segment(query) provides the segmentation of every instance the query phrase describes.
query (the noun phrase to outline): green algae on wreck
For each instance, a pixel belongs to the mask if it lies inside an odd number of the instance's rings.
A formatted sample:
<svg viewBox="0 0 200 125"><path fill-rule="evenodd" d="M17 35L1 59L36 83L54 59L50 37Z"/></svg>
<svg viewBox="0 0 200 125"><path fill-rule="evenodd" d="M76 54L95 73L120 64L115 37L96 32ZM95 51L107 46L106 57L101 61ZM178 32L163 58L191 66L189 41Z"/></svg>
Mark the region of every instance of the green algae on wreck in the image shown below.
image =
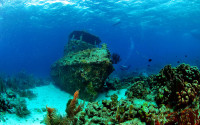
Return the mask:
<svg viewBox="0 0 200 125"><path fill-rule="evenodd" d="M70 52L66 50L67 54L65 53L64 57L60 59L52 65L51 71L51 75L53 79L55 82L55 84L63 90L72 94L77 90L80 89L80 98L85 100L92 101L97 97L98 93L101 89L102 88L107 77L112 73L114 69L110 58L110 53L108 49L106 44L102 44L101 48L96 47L92 48L83 49L79 47L80 48L79 52L78 50ZM68 42L72 43L75 41L79 41L75 43L79 44L81 40L75 40L71 41L71 40ZM68 44L67 48L71 48L71 44ZM83 44L80 44L76 46L81 46ZM85 42L86 41L82 41L81 43ZM91 43L86 43L89 44Z"/></svg>

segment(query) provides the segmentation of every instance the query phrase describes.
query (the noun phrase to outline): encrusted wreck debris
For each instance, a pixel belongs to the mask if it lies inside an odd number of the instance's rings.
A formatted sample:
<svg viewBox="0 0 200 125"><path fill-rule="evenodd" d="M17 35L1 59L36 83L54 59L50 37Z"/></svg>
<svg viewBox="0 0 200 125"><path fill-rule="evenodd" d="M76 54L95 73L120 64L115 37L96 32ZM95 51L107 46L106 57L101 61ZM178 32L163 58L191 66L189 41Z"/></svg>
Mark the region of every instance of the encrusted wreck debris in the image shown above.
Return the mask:
<svg viewBox="0 0 200 125"><path fill-rule="evenodd" d="M65 49L65 53L63 58L60 59L52 65L51 71L51 75L56 85L67 92L73 94L76 90L80 89L80 98L83 99L90 101L94 100L97 97L98 93L101 89L107 77L111 74L114 69L110 58L110 53L108 49L107 48L106 44L102 44L102 45L103 46L99 47L90 41L88 43L87 39L89 39L89 35L87 35L87 38L84 38L84 34L83 36L79 36L82 38L77 40L78 36L76 36L76 39L69 39L68 44ZM87 41L82 41L85 40ZM98 44L100 43L99 41Z"/></svg>

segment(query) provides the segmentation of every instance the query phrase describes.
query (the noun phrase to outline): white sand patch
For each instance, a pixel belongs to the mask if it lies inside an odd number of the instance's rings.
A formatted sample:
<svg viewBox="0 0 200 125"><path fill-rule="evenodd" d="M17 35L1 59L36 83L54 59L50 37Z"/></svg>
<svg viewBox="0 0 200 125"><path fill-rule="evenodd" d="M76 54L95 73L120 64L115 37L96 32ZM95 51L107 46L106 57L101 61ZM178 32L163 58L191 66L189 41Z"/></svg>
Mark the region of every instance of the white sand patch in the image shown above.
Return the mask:
<svg viewBox="0 0 200 125"><path fill-rule="evenodd" d="M58 113L65 114L66 105L68 101L68 100L73 98L73 96L65 92L60 90L60 89L55 87L54 85L50 84L51 85L40 87L38 87L34 89L32 89L33 92L37 94L37 98L34 99L27 102L27 105L29 109L42 108L46 108L46 104L48 107L55 108L56 108L58 112Z"/></svg>

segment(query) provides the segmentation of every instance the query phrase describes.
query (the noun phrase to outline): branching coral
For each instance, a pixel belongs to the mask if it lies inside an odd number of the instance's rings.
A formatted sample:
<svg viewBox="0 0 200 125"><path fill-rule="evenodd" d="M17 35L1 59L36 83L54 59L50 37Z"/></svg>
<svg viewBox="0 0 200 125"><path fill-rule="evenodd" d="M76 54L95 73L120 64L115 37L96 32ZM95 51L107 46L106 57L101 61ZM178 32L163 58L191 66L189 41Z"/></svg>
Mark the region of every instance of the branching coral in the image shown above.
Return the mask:
<svg viewBox="0 0 200 125"><path fill-rule="evenodd" d="M46 106L47 114L45 121L47 125L54 125L55 115L55 110L56 109L52 108Z"/></svg>
<svg viewBox="0 0 200 125"><path fill-rule="evenodd" d="M73 118L75 114L76 115L79 111L80 113L81 109L82 105L79 105L76 109L76 105L79 93L79 90L77 90L74 94L74 95L73 99L68 101L66 109L67 117L69 118Z"/></svg>

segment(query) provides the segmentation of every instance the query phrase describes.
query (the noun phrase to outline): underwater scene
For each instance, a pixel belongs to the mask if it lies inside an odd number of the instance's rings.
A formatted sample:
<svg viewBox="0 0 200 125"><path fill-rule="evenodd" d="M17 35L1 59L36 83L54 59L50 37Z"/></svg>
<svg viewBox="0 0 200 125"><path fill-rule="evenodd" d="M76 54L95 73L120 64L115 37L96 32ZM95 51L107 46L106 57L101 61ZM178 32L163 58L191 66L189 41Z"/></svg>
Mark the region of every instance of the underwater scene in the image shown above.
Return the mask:
<svg viewBox="0 0 200 125"><path fill-rule="evenodd" d="M200 0L0 0L0 125L200 125Z"/></svg>

